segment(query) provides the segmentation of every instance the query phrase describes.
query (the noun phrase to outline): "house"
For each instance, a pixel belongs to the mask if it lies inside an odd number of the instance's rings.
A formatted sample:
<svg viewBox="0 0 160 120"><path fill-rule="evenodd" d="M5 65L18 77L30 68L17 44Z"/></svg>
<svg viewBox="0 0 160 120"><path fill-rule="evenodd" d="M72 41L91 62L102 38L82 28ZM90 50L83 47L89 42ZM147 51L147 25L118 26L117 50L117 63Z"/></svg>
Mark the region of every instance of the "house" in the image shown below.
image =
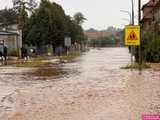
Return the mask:
<svg viewBox="0 0 160 120"><path fill-rule="evenodd" d="M13 53L19 55L20 55L21 51L20 51L22 47L22 40L21 33L18 31L17 26L18 25L11 25L9 26L4 27L6 28L1 28L0 31L0 43L1 45L5 45L8 49L8 53L14 54L12 53L15 52ZM18 53L15 53L16 52Z"/></svg>
<svg viewBox="0 0 160 120"><path fill-rule="evenodd" d="M153 25L153 30L156 32L160 32L160 2L159 0L155 6L152 11L153 17L153 24L152 27Z"/></svg>
<svg viewBox="0 0 160 120"><path fill-rule="evenodd" d="M151 0L148 2L144 5L143 5L142 9L143 13L143 17L141 23L142 21L142 27L144 32L150 31L152 27L153 23L152 24L153 20L153 17L154 19L153 14L153 10L159 1L160 0Z"/></svg>
<svg viewBox="0 0 160 120"><path fill-rule="evenodd" d="M18 45L17 41L18 33L6 31L0 31L0 38L1 44L3 40L4 46L5 44L8 48L8 49L12 50L13 49L17 49Z"/></svg>
<svg viewBox="0 0 160 120"><path fill-rule="evenodd" d="M101 31L97 30L96 30L92 28L86 31L85 32L86 37L87 36L89 40L96 40L100 38L112 35L116 35L117 31L116 32L116 28L112 27L108 27L108 29L104 30L99 30Z"/></svg>
<svg viewBox="0 0 160 120"><path fill-rule="evenodd" d="M85 34L88 38L90 40L96 40L101 37L103 36L102 32L99 31L92 28L90 29L85 32Z"/></svg>

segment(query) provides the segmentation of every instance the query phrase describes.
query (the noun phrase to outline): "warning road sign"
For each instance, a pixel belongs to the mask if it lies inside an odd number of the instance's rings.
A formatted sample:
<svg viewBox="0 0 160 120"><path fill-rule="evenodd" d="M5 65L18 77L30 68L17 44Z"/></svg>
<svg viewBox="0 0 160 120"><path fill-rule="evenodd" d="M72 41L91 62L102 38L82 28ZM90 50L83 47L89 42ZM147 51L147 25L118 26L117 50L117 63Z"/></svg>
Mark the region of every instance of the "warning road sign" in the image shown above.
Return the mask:
<svg viewBox="0 0 160 120"><path fill-rule="evenodd" d="M125 45L134 46L139 46L140 44L140 27L138 26L126 26L125 29Z"/></svg>
<svg viewBox="0 0 160 120"><path fill-rule="evenodd" d="M138 40L136 33L133 31L131 31L127 39L128 40L134 40L132 41L137 40Z"/></svg>

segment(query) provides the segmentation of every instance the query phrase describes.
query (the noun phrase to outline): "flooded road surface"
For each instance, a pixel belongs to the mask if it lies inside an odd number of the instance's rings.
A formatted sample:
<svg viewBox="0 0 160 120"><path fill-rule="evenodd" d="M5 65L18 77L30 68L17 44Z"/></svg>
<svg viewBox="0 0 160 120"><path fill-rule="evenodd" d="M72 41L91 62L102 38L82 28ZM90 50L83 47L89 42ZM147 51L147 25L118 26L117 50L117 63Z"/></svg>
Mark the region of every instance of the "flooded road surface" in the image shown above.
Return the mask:
<svg viewBox="0 0 160 120"><path fill-rule="evenodd" d="M68 74L61 75L56 78L49 78L41 80L35 76L24 74L34 69L26 68L6 67L2 67L0 71L0 120L110 120L140 120L142 114L160 114L160 69L150 69L143 71L142 75L138 75L138 71L121 69L119 68L129 64L130 57L127 48L106 48L98 50L96 49L92 49L87 53L86 53L80 57L74 62L61 65L64 70L68 71Z"/></svg>

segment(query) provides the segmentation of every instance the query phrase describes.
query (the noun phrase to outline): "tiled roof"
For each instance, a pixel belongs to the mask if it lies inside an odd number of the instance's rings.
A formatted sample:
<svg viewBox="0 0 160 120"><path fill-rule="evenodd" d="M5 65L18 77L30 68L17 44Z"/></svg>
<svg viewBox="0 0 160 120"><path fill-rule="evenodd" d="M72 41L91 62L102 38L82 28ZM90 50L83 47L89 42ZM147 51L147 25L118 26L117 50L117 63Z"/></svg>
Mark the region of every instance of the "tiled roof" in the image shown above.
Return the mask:
<svg viewBox="0 0 160 120"><path fill-rule="evenodd" d="M145 7L154 7L157 3L159 0L150 0L150 1L143 5L142 9Z"/></svg>
<svg viewBox="0 0 160 120"><path fill-rule="evenodd" d="M151 12L157 4L159 1L160 0L151 0L144 5L143 6L142 10L144 11L143 17L142 21L143 21L147 20L152 19L151 13L152 14ZM148 9L148 7L149 7L149 8ZM147 9L144 9L145 8Z"/></svg>
<svg viewBox="0 0 160 120"><path fill-rule="evenodd" d="M86 32L85 34L89 37L87 38L96 39L102 36L102 33L100 32Z"/></svg>

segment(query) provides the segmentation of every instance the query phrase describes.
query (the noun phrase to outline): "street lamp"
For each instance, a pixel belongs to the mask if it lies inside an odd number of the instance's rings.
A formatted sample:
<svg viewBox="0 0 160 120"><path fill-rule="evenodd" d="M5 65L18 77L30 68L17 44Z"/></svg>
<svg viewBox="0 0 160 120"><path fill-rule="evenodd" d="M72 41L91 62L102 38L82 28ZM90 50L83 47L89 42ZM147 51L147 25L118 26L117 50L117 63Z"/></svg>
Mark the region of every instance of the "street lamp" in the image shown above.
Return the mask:
<svg viewBox="0 0 160 120"><path fill-rule="evenodd" d="M135 1L131 0L132 8L131 12L123 10L119 10L122 12L127 13L130 17L130 24L133 25L134 25L134 2ZM131 51L130 50L131 54L131 65L132 65L134 61L133 58L135 51L134 53L135 49L133 46L129 46L129 47Z"/></svg>
<svg viewBox="0 0 160 120"><path fill-rule="evenodd" d="M131 0L132 7L132 11L131 12L124 10L119 10L122 12L127 13L130 17L130 24L134 25L134 2L135 1Z"/></svg>

